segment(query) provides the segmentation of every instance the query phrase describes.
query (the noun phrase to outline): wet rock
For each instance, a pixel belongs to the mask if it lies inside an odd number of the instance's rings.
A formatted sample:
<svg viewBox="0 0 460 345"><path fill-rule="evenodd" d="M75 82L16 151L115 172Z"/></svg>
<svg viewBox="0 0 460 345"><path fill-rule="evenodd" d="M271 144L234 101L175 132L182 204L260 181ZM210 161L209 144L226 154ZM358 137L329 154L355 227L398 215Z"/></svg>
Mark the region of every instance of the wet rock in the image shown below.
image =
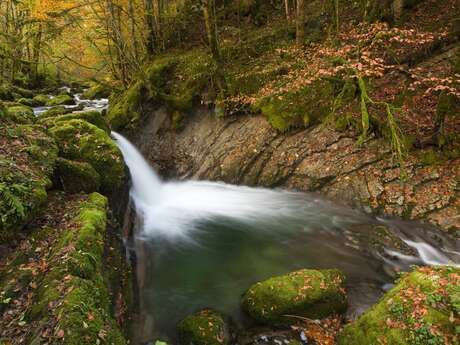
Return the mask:
<svg viewBox="0 0 460 345"><path fill-rule="evenodd" d="M242 307L253 319L261 323L271 325L282 325L291 324L297 321L296 317L303 317L313 319L324 318L333 314L340 314L345 312L347 307L347 301L344 288L344 275L338 270L317 270L305 269L282 276L272 278L254 285L244 294L242 301Z"/></svg>
<svg viewBox="0 0 460 345"><path fill-rule="evenodd" d="M262 329L260 330L255 330L246 332L238 336L238 344L243 345L300 345L309 343L307 338L304 333L290 329L291 330L280 330Z"/></svg>
<svg viewBox="0 0 460 345"><path fill-rule="evenodd" d="M460 290L460 269L451 267L424 267L407 274L399 280L396 286L386 293L379 303L374 306L356 321L346 326L338 338L338 345L366 345L380 343L383 338L386 343L394 345L425 344L451 344L458 343L459 306Z"/></svg>
<svg viewBox="0 0 460 345"><path fill-rule="evenodd" d="M187 317L180 322L178 326L178 333L181 345L226 345L230 343L230 332L229 327L223 315L222 315L215 311L207 309L205 309Z"/></svg>

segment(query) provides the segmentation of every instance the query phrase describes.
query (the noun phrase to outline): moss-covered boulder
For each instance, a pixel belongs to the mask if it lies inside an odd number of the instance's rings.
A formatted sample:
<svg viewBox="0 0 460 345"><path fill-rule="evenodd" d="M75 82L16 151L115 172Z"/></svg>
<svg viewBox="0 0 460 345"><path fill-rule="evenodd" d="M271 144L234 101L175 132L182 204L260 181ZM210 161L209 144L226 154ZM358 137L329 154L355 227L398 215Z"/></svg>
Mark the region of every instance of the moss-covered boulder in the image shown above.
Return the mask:
<svg viewBox="0 0 460 345"><path fill-rule="evenodd" d="M230 343L230 331L225 319L221 314L215 311L207 309L205 309L187 317L180 322L178 326L178 333L181 345L225 345Z"/></svg>
<svg viewBox="0 0 460 345"><path fill-rule="evenodd" d="M72 120L83 120L88 122L98 127L108 133L110 132L110 130L105 118L104 118L100 112L96 111L89 111L87 112L83 112L71 113L64 115L53 116L45 117L40 116L38 123L44 125L49 128L55 126L57 123Z"/></svg>
<svg viewBox="0 0 460 345"><path fill-rule="evenodd" d="M356 321L346 326L338 338L338 345L358 345L381 344L403 345L422 344L459 344L460 310L460 269L448 267L424 267L407 274L400 279L396 286L383 296L380 302L369 310Z"/></svg>
<svg viewBox="0 0 460 345"><path fill-rule="evenodd" d="M17 103L30 107L37 107L42 105L44 105L40 102L35 101L33 98L21 98L17 100Z"/></svg>
<svg viewBox="0 0 460 345"><path fill-rule="evenodd" d="M66 93L54 97L48 100L46 105L49 106L72 105L75 105L75 99L70 95Z"/></svg>
<svg viewBox="0 0 460 345"><path fill-rule="evenodd" d="M120 187L125 176L125 168L121 153L110 137L105 131L86 121L77 119L57 122L56 125L49 129L55 139L59 148L59 153L61 157L71 160L86 162L92 165L93 167L101 177L101 191L104 193L110 193Z"/></svg>
<svg viewBox="0 0 460 345"><path fill-rule="evenodd" d="M51 185L51 177L57 155L57 148L54 142L40 127L30 125L12 126L2 126L0 121L0 143L11 143L4 146L4 150L0 155L0 244L16 237L18 232L40 211L47 201L47 190Z"/></svg>
<svg viewBox="0 0 460 345"><path fill-rule="evenodd" d="M12 106L7 109L7 112L11 120L16 123L25 124L31 123L35 121L35 118L34 113L32 108L28 106Z"/></svg>
<svg viewBox="0 0 460 345"><path fill-rule="evenodd" d="M35 96L34 95L33 99L39 107L40 106L45 106L48 102L50 98L48 95L43 94L39 94Z"/></svg>
<svg viewBox="0 0 460 345"><path fill-rule="evenodd" d="M86 162L71 161L63 158L58 158L56 163L55 178L58 182L60 187L65 191L69 193L77 193L84 192L89 193L99 191L101 178L99 174L92 166L92 165Z"/></svg>
<svg viewBox="0 0 460 345"><path fill-rule="evenodd" d="M285 275L272 278L255 284L244 294L242 301L242 307L253 319L261 323L274 326L290 324L296 321L291 316L298 316L316 319L324 318L333 314L340 314L346 311L347 305L346 294L344 288L344 275L338 270L318 270L305 269Z"/></svg>
<svg viewBox="0 0 460 345"><path fill-rule="evenodd" d="M81 98L84 99L91 99L89 100L108 98L112 92L111 88L106 85L98 84L94 84L96 85L92 85L89 89L82 93Z"/></svg>

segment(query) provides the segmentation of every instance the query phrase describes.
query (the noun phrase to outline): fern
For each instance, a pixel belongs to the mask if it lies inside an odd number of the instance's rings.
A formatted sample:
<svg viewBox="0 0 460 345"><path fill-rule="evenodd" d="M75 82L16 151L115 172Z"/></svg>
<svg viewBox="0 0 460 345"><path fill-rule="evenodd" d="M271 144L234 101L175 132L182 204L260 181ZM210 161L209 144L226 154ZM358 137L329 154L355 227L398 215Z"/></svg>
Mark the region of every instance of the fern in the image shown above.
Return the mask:
<svg viewBox="0 0 460 345"><path fill-rule="evenodd" d="M0 183L0 205L4 207L1 207L7 209L2 212L1 219L2 224L7 224L10 218L25 218L25 208L20 198L19 198L10 190L13 190L20 193L24 192L25 188L24 186L18 184L14 184L9 187L4 183Z"/></svg>

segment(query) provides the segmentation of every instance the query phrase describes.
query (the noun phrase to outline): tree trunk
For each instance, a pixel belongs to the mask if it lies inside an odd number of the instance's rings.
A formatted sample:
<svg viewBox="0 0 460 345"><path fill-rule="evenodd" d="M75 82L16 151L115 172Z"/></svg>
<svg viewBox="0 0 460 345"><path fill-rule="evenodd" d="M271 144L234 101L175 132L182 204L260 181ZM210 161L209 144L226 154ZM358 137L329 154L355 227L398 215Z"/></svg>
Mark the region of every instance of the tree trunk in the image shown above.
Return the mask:
<svg viewBox="0 0 460 345"><path fill-rule="evenodd" d="M145 14L145 18L147 29L147 39L146 46L147 54L152 56L155 52L155 26L154 11L153 0L145 0L144 5Z"/></svg>
<svg viewBox="0 0 460 345"><path fill-rule="evenodd" d="M296 42L298 46L302 46L304 44L305 38L305 0L297 0L297 8L296 29Z"/></svg>
<svg viewBox="0 0 460 345"><path fill-rule="evenodd" d="M399 21L402 17L404 9L404 0L393 0L392 7L393 12L393 16L395 21Z"/></svg>
<svg viewBox="0 0 460 345"><path fill-rule="evenodd" d="M213 0L201 0L202 7L205 23L209 45L212 55L217 67L214 76L214 80L216 84L218 90L220 94L220 98L224 98L226 90L226 84L223 69L223 63L220 51L218 39L217 26L216 16L215 1Z"/></svg>
<svg viewBox="0 0 460 345"><path fill-rule="evenodd" d="M290 4L290 0L284 0L285 10L286 19L289 25L290 23L291 25L291 17Z"/></svg>
<svg viewBox="0 0 460 345"><path fill-rule="evenodd" d="M215 14L215 4L214 0L202 0L202 6L205 23L207 34L209 46L212 54L215 61L221 62L221 58L218 40L217 28L217 24Z"/></svg>

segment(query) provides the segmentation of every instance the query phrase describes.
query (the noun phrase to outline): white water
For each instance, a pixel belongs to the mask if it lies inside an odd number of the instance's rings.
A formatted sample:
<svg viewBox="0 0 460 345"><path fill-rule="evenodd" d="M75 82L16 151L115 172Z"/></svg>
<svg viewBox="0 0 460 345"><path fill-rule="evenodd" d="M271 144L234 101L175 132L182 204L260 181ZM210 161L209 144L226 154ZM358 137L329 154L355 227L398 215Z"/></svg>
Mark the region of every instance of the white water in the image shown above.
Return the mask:
<svg viewBox="0 0 460 345"><path fill-rule="evenodd" d="M301 193L230 185L221 183L202 181L168 182L163 183L135 147L127 140L117 133L112 132L112 136L116 139L132 177L132 183L131 196L137 211L143 219L143 234L152 237L159 236L171 239L178 238L191 240L191 232L199 228L200 223L224 218L249 224L264 224L271 226L283 219L298 219L302 216L315 214L321 206L321 200L306 200ZM335 222L335 218L329 220Z"/></svg>
<svg viewBox="0 0 460 345"><path fill-rule="evenodd" d="M283 231L298 231L321 230L328 232L342 231L356 224L384 223L391 227L391 220L376 220L360 213L334 204L309 194L259 188L254 188L202 181L162 182L155 172L139 152L127 139L112 131L112 135L116 141L123 155L132 177L131 197L134 202L136 210L142 221L142 235L148 237L159 237L173 241L179 239L193 242L193 232L200 230L200 224L225 219L251 226L257 229ZM406 244L416 249L419 257L404 255L392 250L386 250L390 256L405 264L450 265L459 266L460 253L456 251L457 247L447 248L442 252L431 245L420 240L410 240L401 233L400 235ZM353 243L343 243L343 245L353 247ZM398 262L393 266L399 266Z"/></svg>

